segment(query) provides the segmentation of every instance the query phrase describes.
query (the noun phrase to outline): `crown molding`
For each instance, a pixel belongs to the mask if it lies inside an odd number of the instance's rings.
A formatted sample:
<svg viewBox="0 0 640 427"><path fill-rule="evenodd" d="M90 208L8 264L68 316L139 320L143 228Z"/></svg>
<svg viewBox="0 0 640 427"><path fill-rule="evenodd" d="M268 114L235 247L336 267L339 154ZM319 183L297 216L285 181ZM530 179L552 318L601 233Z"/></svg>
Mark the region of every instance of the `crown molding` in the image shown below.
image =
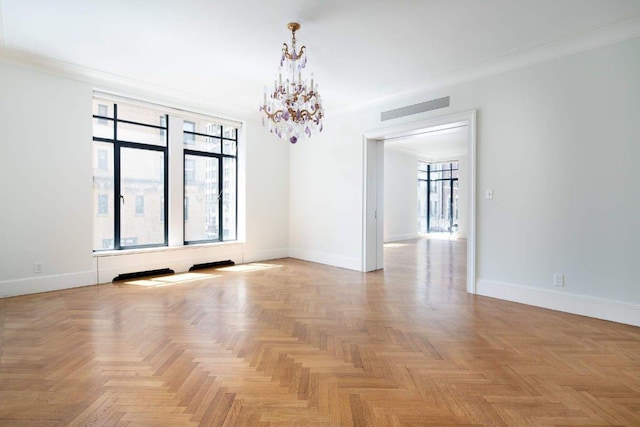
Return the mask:
<svg viewBox="0 0 640 427"><path fill-rule="evenodd" d="M640 37L640 14L633 14L624 19L591 30L572 33L562 38L549 41L516 51L507 53L499 58L465 66L459 69L444 73L434 79L442 85L448 85L457 84L526 67L614 44L635 38Z"/></svg>
<svg viewBox="0 0 640 427"><path fill-rule="evenodd" d="M527 67L568 56L618 43L640 37L640 13L634 13L621 20L586 31L575 32L560 39L552 40L519 50L505 53L502 57L477 63L469 64L459 68L434 75L429 75L419 84L408 90L397 90L394 94L356 105L334 110L330 113L336 114L363 109L369 107L376 107L385 106L390 108L408 97L413 97L417 94L424 93L430 93L491 76Z"/></svg>
<svg viewBox="0 0 640 427"><path fill-rule="evenodd" d="M563 38L549 41L523 49L505 53L502 57L478 63L468 64L462 67L437 74L429 75L421 82L410 88L395 88L392 95L381 97L353 105L334 108L327 112L327 116L357 111L368 107L391 106L401 103L408 97L414 97L422 93L428 93L498 74L526 67L635 38L640 37L640 13L634 13L621 20L606 24L592 30L572 33ZM137 97L160 104L170 102L174 105L208 114L231 119L258 121L255 109L213 99L208 97L134 79L8 48L4 43L2 0L0 0L0 62L21 66L90 84L94 89L129 97Z"/></svg>
<svg viewBox="0 0 640 427"><path fill-rule="evenodd" d="M48 58L0 46L0 63L20 66L41 72L89 84L94 90L120 96L140 99L161 105L170 103L172 107L233 120L255 120L255 110L209 98L208 97L150 83L140 80L129 78L123 76Z"/></svg>

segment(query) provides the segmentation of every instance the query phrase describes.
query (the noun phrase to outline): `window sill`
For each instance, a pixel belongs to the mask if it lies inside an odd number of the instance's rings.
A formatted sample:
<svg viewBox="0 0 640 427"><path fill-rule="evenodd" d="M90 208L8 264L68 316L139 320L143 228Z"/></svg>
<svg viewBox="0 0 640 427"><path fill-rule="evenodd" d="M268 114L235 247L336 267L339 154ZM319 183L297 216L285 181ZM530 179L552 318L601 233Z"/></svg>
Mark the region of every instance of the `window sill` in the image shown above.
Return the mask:
<svg viewBox="0 0 640 427"><path fill-rule="evenodd" d="M132 254L163 252L175 251L192 250L200 249L204 247L219 247L239 245L244 245L244 241L236 240L238 241L233 241L209 243L194 244L177 246L167 246L147 248L136 249L114 250L95 252L92 253L93 258L97 258L115 256L120 256Z"/></svg>

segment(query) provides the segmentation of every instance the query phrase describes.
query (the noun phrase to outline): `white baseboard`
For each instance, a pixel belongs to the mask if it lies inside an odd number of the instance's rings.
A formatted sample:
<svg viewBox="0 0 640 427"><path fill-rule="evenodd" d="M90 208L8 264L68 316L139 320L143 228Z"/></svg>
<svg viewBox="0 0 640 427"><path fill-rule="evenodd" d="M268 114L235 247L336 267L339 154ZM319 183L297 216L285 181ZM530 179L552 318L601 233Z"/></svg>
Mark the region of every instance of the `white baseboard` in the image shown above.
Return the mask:
<svg viewBox="0 0 640 427"><path fill-rule="evenodd" d="M281 258L285 258L289 256L289 252L288 248L279 248L275 249L256 251L244 251L244 263L263 261L277 259Z"/></svg>
<svg viewBox="0 0 640 427"><path fill-rule="evenodd" d="M407 240L417 239L420 235L416 232L412 233L398 234L386 236L384 240L385 243L392 242Z"/></svg>
<svg viewBox="0 0 640 427"><path fill-rule="evenodd" d="M314 251L310 251L298 248L289 248L289 257L338 267L352 270L361 271L361 260L357 258L346 257L337 255Z"/></svg>
<svg viewBox="0 0 640 427"><path fill-rule="evenodd" d="M545 308L575 314L636 326L640 326L640 305L558 291L480 279L476 283L476 294Z"/></svg>
<svg viewBox="0 0 640 427"><path fill-rule="evenodd" d="M79 272L41 276L24 278L13 280L0 281L0 298L7 297L60 290L91 285L96 283L96 271L84 271Z"/></svg>

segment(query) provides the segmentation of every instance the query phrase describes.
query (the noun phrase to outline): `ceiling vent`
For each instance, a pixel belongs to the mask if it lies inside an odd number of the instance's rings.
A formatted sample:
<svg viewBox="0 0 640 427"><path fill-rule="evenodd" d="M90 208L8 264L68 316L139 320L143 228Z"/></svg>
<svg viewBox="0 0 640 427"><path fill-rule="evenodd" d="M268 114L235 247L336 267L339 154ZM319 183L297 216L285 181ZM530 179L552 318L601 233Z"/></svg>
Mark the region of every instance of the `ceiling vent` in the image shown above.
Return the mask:
<svg viewBox="0 0 640 427"><path fill-rule="evenodd" d="M425 112L447 107L450 105L450 96L432 100L396 109L382 112L381 115L381 121L385 121L411 115Z"/></svg>

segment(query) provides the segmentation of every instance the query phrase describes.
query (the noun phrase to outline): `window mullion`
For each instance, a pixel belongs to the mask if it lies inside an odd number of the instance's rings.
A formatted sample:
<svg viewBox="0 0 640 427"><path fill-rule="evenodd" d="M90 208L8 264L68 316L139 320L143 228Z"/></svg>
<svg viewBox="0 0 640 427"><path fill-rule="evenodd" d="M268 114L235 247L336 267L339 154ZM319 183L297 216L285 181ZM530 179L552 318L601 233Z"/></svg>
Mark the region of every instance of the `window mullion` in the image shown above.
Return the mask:
<svg viewBox="0 0 640 427"><path fill-rule="evenodd" d="M121 229L120 231L121 220L121 145L118 140L117 131L117 104L113 104L114 112L114 117L113 124L114 128L113 132L114 142L114 249L117 250L121 249Z"/></svg>
<svg viewBox="0 0 640 427"><path fill-rule="evenodd" d="M165 114L164 118L165 130L164 163L164 192L163 199L164 207L163 205L164 213L164 242L165 246L169 246L169 224L170 220L169 215L169 179L170 171L169 160L170 126L168 114Z"/></svg>
<svg viewBox="0 0 640 427"><path fill-rule="evenodd" d="M218 161L218 220L219 232L218 236L220 241L224 241L224 226L223 209L225 196L224 195L224 188L223 175L224 163L222 157Z"/></svg>

